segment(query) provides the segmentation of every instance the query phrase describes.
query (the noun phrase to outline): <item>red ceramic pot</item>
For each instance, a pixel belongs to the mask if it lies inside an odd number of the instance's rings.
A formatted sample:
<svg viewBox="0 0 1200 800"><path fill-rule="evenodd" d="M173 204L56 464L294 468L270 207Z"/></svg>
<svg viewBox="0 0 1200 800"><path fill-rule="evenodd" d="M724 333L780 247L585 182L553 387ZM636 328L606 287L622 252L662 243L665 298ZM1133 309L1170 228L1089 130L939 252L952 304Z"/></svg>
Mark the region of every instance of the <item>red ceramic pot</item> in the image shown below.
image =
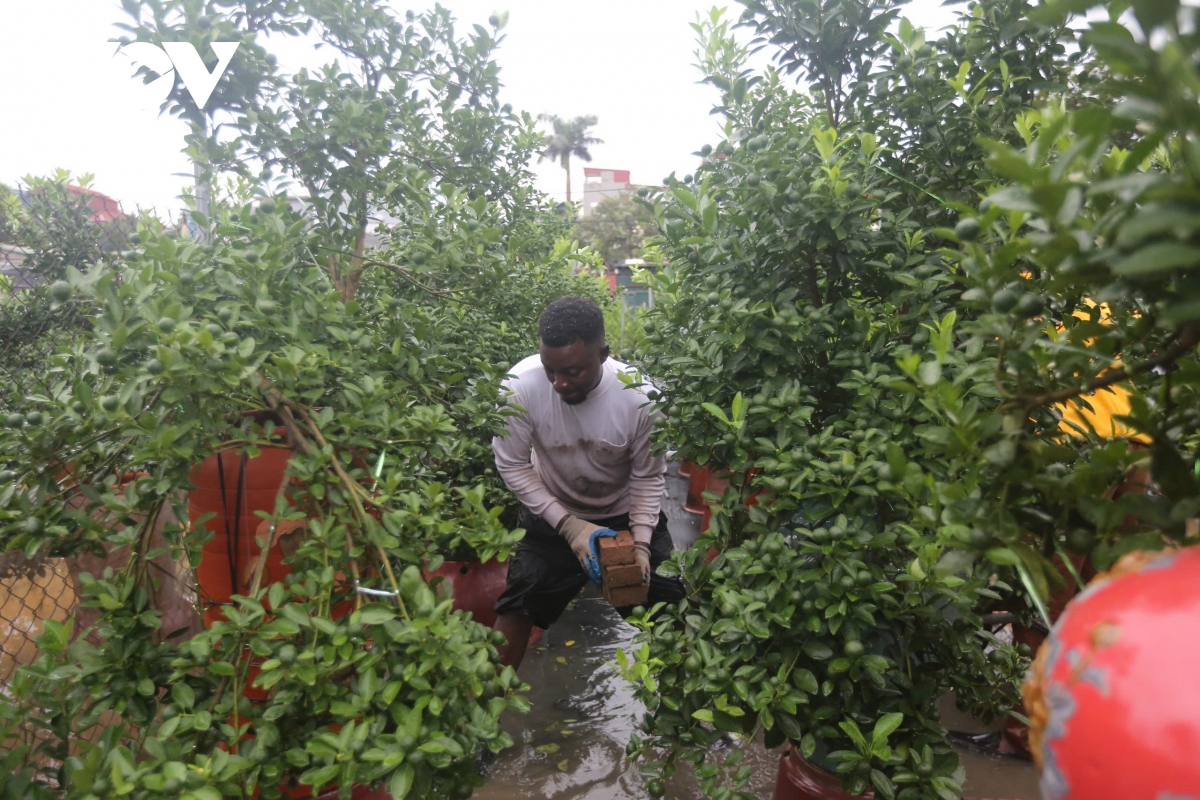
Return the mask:
<svg viewBox="0 0 1200 800"><path fill-rule="evenodd" d="M427 572L425 576L428 581L440 576L449 588L454 600L454 609L469 612L475 621L489 627L493 626L497 618L493 607L506 585L507 564L494 560L482 563L477 560L465 561L454 561L446 560L439 569Z"/></svg>
<svg viewBox="0 0 1200 800"><path fill-rule="evenodd" d="M351 795L351 800L391 800L392 797L386 788L372 789L366 786L359 786L353 787ZM337 787L333 787L316 796L315 800L337 800L338 795L338 791Z"/></svg>
<svg viewBox="0 0 1200 800"><path fill-rule="evenodd" d="M705 491L712 493L719 497L723 494L730 483L730 477L728 472L724 470L709 470L706 477L706 486ZM702 499L702 502L708 503Z"/></svg>
<svg viewBox="0 0 1200 800"><path fill-rule="evenodd" d="M686 478L690 478L697 467L690 462L684 461L680 463L678 471L679 477Z"/></svg>
<svg viewBox="0 0 1200 800"><path fill-rule="evenodd" d="M845 791L839 777L816 766L804 759L793 749L789 747L781 759L774 800L860 800L874 797L873 791L868 790L867 794L860 796L852 795Z"/></svg>
<svg viewBox="0 0 1200 800"><path fill-rule="evenodd" d="M262 520L256 512L274 513L276 496L282 483L291 451L281 447L261 447L259 456L251 458L236 450L226 450L211 456L193 470L191 480L195 488L189 495L189 517L195 519L210 512L214 514L204 525L214 536L202 549L202 561L194 567L206 628L223 618L222 606L228 604L233 594L243 594L250 588L245 578L257 561L260 549L255 540L255 534ZM286 574L282 552L275 550L269 554L266 569L272 577Z"/></svg>
<svg viewBox="0 0 1200 800"><path fill-rule="evenodd" d="M703 511L705 504L702 496L707 487L708 476L709 470L707 466L698 466L690 474L687 499L685 506L688 510L699 513Z"/></svg>
<svg viewBox="0 0 1200 800"><path fill-rule="evenodd" d="M489 627L493 627L497 618L494 608L495 603L505 588L507 576L507 563L494 560L483 563L477 560L465 561L452 561L446 560L440 568L425 574L426 581L440 576L448 586L454 600L453 609L469 612L475 621ZM539 640L543 632L540 628L534 627L531 633L529 643L533 644Z"/></svg>
<svg viewBox="0 0 1200 800"><path fill-rule="evenodd" d="M1041 786L1045 800L1162 800L1169 797L1194 797L1200 787L1200 631L1200 546L1164 553L1131 553L1069 603L1038 655L1025 686L1025 703L1031 722L1030 738L1034 755L1042 769Z"/></svg>

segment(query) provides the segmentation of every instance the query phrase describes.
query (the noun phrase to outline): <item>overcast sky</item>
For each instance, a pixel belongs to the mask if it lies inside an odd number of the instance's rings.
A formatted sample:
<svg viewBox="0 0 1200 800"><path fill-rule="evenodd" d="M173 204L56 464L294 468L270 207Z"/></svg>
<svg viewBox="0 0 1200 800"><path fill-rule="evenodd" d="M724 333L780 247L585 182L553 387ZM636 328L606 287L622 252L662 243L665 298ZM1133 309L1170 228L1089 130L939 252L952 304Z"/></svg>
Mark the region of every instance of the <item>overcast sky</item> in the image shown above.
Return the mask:
<svg viewBox="0 0 1200 800"><path fill-rule="evenodd" d="M533 114L553 113L563 117L590 114L600 118L593 134L605 142L592 148L592 166L631 170L634 183L656 183L672 171L689 172L696 161L690 154L718 137L716 118L709 114L716 90L695 83L701 76L694 66L694 33L688 24L714 3L683 0L442 0L465 28L499 9L511 12L499 55L504 101ZM14 183L27 174L44 175L58 168L95 174L94 187L126 204L177 212L181 187L191 183L191 166L181 151L185 126L174 118L161 115L123 56L114 56L114 22L124 20L118 0L0 0L0 182ZM949 22L953 15L936 0L915 0L904 13L916 24L934 28ZM566 192L563 171L555 163L534 164L540 188L561 200ZM573 199L580 200L583 163L573 168ZM426 4L392 2L396 8L425 8ZM741 7L729 2L730 15Z"/></svg>

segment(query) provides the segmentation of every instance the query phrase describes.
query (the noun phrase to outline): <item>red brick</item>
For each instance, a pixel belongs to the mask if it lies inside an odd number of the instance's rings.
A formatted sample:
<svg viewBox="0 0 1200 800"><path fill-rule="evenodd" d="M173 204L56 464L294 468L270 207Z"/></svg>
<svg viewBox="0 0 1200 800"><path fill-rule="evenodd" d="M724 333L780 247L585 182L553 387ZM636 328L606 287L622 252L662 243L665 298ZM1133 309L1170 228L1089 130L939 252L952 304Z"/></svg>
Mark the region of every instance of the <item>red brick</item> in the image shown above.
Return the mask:
<svg viewBox="0 0 1200 800"><path fill-rule="evenodd" d="M608 537L599 539L599 545L600 563L602 567L627 564L634 564L635 558L634 541L629 531L618 531L616 537Z"/></svg>
<svg viewBox="0 0 1200 800"><path fill-rule="evenodd" d="M641 583L635 586L616 587L610 588L606 586L604 590L604 596L614 608L643 605L647 602L649 586Z"/></svg>
<svg viewBox="0 0 1200 800"><path fill-rule="evenodd" d="M636 564L630 565L619 565L603 568L603 584L612 588L642 584L641 568Z"/></svg>

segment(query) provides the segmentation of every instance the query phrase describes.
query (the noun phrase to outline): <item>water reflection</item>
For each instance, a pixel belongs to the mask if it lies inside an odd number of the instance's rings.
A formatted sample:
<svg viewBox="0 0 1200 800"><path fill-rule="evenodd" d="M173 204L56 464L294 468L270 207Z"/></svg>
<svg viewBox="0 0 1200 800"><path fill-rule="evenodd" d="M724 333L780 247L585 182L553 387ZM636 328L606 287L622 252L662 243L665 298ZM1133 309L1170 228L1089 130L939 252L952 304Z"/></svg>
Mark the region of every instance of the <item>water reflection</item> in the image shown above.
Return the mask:
<svg viewBox="0 0 1200 800"><path fill-rule="evenodd" d="M611 666L618 647L628 647L636 630L622 621L593 587L588 587L557 623L527 655L521 670L522 679L532 687L529 696L533 706L529 715L508 714L503 722L516 744L498 756L488 772L487 783L474 795L482 800L515 800L519 798L545 798L549 800L634 800L648 797L639 772L625 757L625 747L645 710L634 698L630 687ZM1027 800L1038 800L1036 776L1031 764L966 752L959 752L968 771L967 796ZM779 753L751 744L744 762L756 768L748 789L765 800L773 796ZM701 800L704 796L693 777L680 773L668 783L666 796L678 800Z"/></svg>
<svg viewBox="0 0 1200 800"><path fill-rule="evenodd" d="M517 745L499 755L489 771L486 785L474 795L485 800L532 797L559 800L621 800L647 797L640 773L625 759L625 747L645 710L612 665L617 648L629 646L636 629L624 623L590 585L525 659L520 677L532 687L529 697L534 707L528 715L508 714L504 723ZM778 755L753 746L746 760L757 767L751 788L762 797L772 796ZM704 797L696 781L680 773L667 785L667 797L690 800Z"/></svg>

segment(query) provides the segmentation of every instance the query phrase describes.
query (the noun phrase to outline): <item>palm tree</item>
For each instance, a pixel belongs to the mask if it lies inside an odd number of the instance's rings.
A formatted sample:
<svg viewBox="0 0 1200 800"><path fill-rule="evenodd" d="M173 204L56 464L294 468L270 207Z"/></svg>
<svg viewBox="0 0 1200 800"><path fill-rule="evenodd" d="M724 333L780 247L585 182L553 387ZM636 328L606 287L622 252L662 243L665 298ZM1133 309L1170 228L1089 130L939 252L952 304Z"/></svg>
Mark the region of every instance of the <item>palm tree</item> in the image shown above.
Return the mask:
<svg viewBox="0 0 1200 800"><path fill-rule="evenodd" d="M538 119L543 122L550 122L554 131L546 138L545 146L539 161L550 159L558 160L566 172L566 202L571 203L570 158L576 156L587 162L592 161L588 146L598 144L603 144L602 140L588 135L588 129L597 124L598 120L596 116L580 116L566 122L556 115L541 114Z"/></svg>

